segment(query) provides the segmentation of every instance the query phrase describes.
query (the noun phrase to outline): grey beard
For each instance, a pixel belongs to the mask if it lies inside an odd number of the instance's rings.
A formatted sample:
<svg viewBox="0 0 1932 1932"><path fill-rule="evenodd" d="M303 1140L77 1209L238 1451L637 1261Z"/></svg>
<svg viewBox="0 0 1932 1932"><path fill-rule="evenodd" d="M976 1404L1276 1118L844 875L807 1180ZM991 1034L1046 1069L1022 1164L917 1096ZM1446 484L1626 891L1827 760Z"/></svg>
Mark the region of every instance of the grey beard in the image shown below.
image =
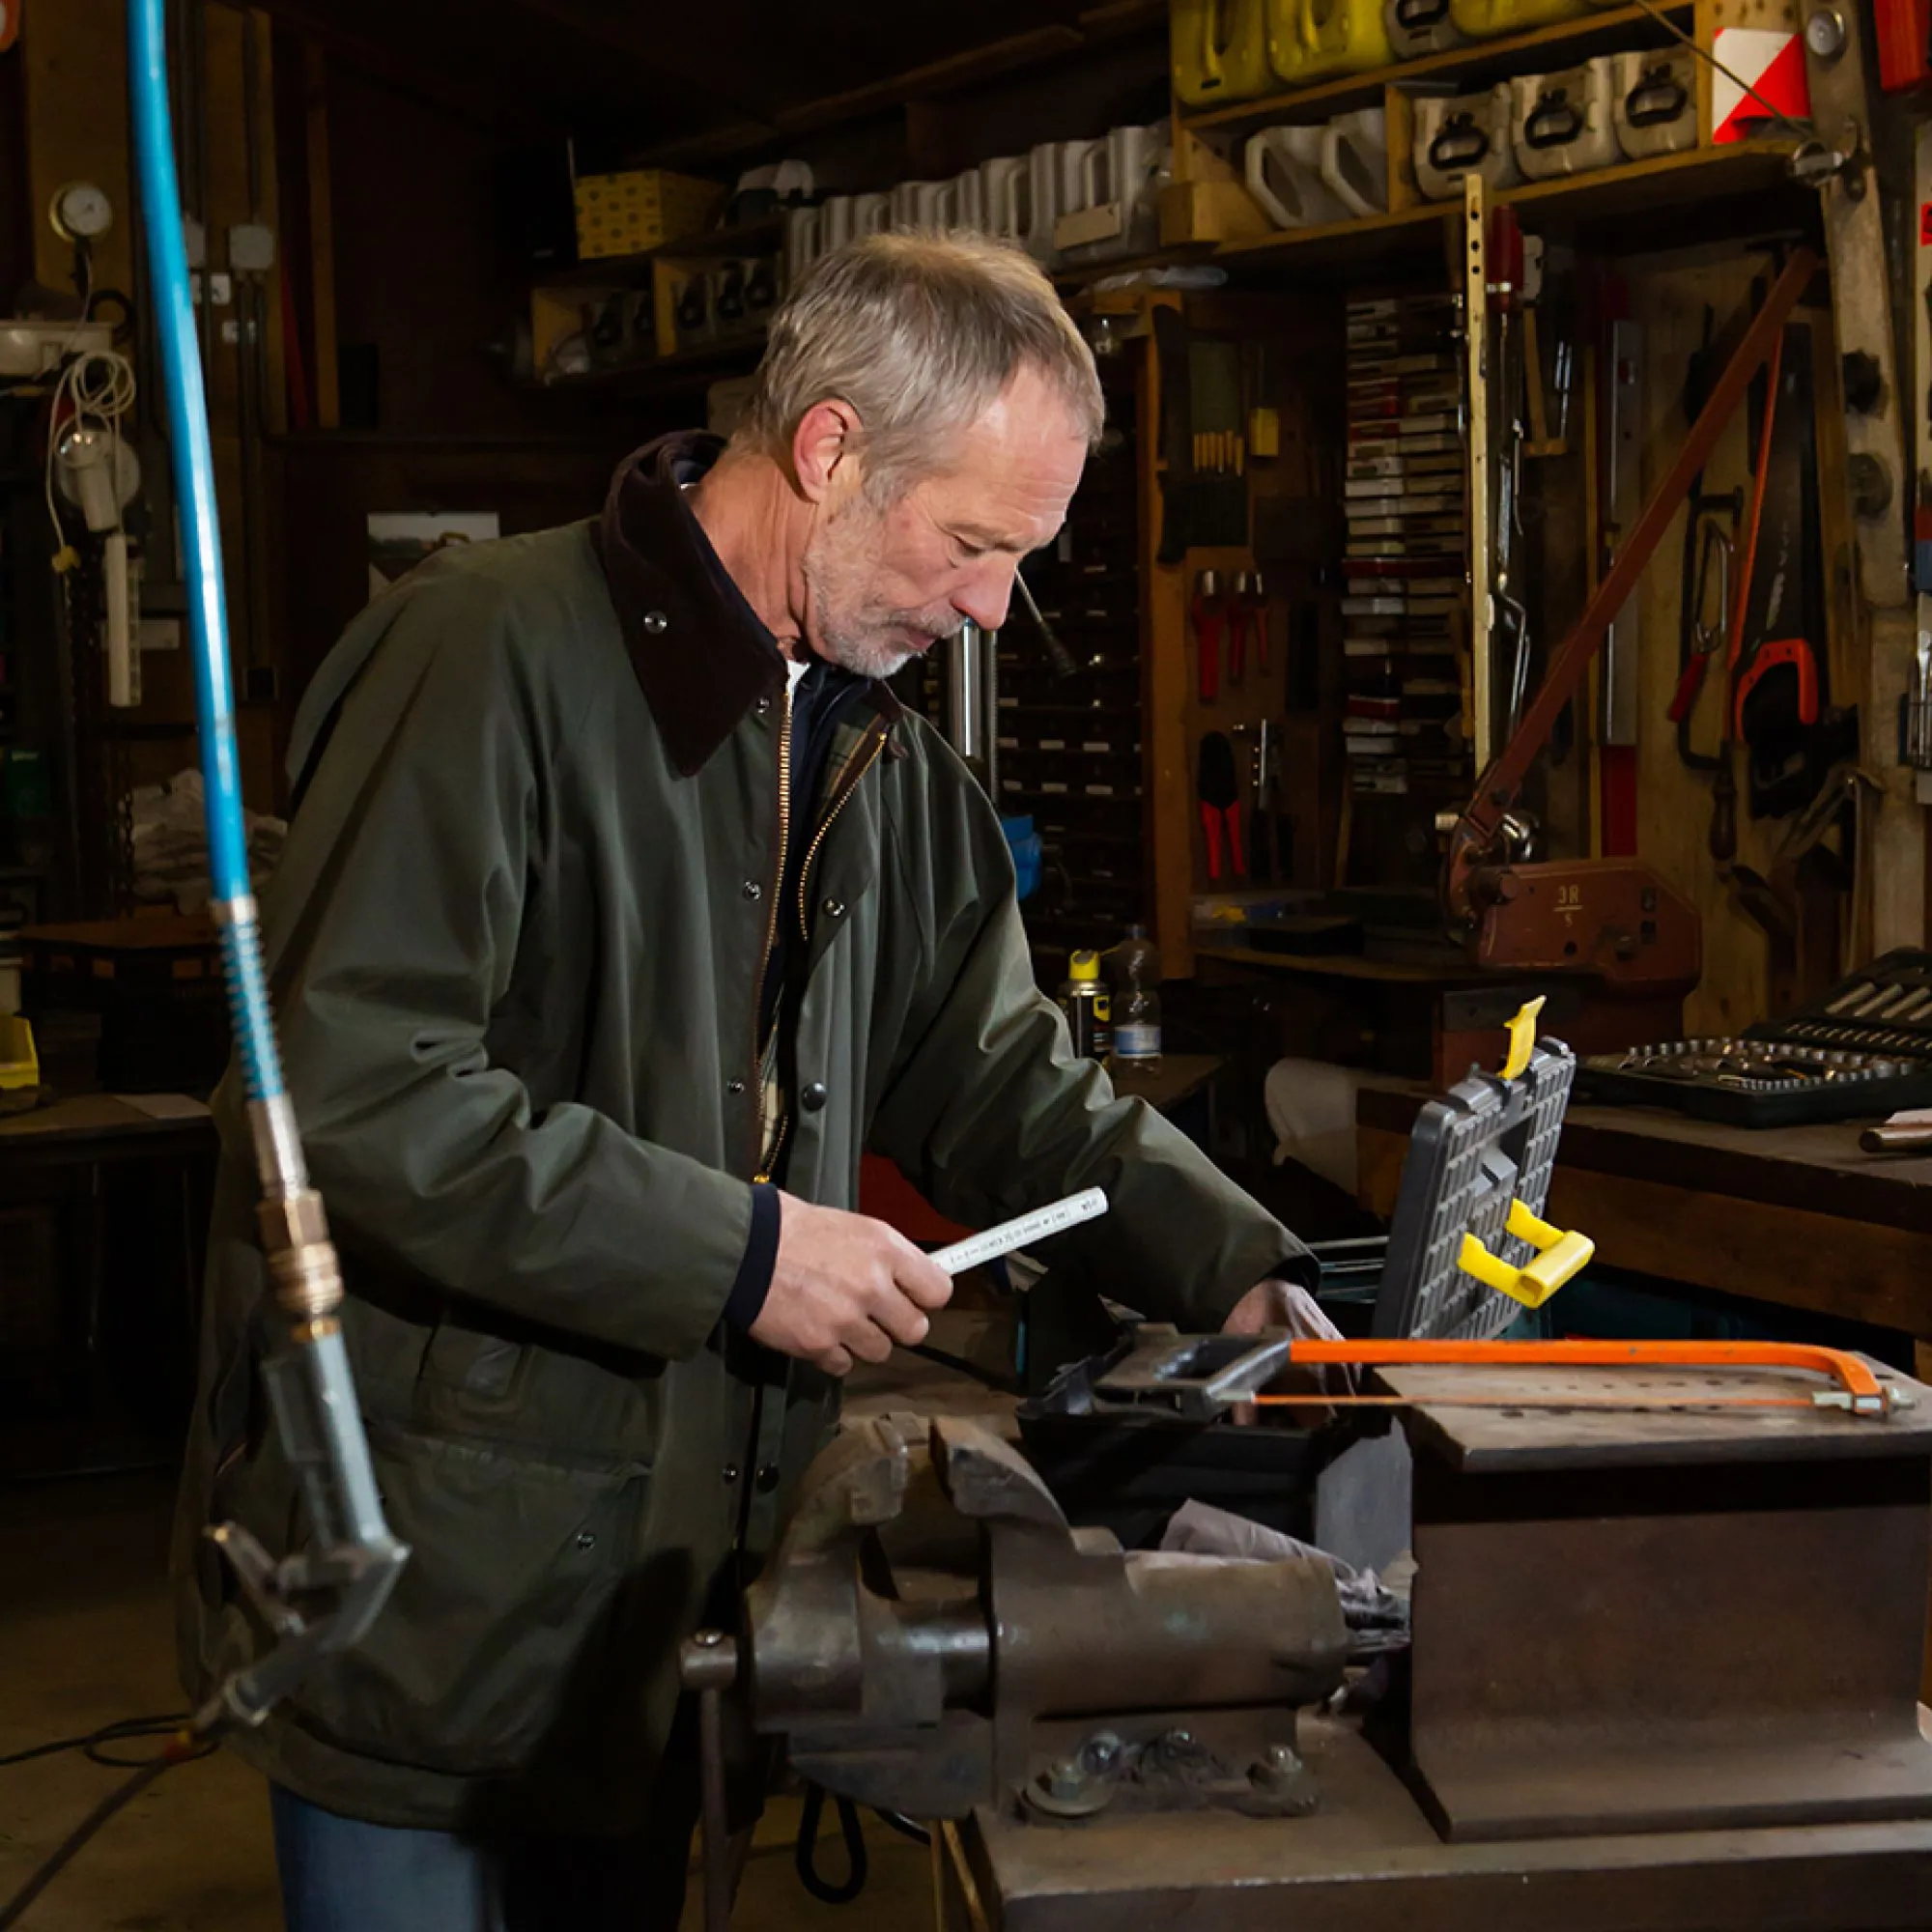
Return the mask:
<svg viewBox="0 0 1932 1932"><path fill-rule="evenodd" d="M842 668L863 676L882 680L892 677L909 662L915 654L909 651L894 651L878 642L827 634L822 640L822 654Z"/></svg>

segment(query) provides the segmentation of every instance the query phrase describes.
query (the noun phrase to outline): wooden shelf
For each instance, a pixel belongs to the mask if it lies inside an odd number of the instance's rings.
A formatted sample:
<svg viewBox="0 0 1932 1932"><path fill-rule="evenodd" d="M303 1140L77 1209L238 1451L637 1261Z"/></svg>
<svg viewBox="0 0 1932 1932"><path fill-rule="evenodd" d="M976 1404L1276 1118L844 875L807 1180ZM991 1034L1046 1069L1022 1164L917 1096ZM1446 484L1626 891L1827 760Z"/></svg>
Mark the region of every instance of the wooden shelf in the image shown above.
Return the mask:
<svg viewBox="0 0 1932 1932"><path fill-rule="evenodd" d="M1368 958L1358 953L1300 954L1255 949L1231 942L1212 940L1195 945L1195 959L1303 977L1426 986L1448 986L1480 982L1483 975L1470 965L1447 963L1435 967Z"/></svg>
<svg viewBox="0 0 1932 1932"><path fill-rule="evenodd" d="M1560 50L1565 65L1633 44L1633 29L1647 29L1646 37L1662 43L1670 38L1645 8L1634 5L1602 10L1520 34L1473 43L1445 51L1333 78L1307 87L1179 116L1179 126L1192 133L1245 125L1321 119L1355 106L1378 104L1385 87L1461 79L1478 81L1520 69L1518 56ZM1662 10L1688 25L1694 9L1679 0Z"/></svg>
<svg viewBox="0 0 1932 1932"><path fill-rule="evenodd" d="M783 216L770 216L759 220L676 238L654 248L634 253L592 258L547 271L535 279L536 288L563 289L622 287L649 279L651 265L658 260L706 260L773 252L782 248L784 233Z"/></svg>
<svg viewBox="0 0 1932 1932"><path fill-rule="evenodd" d="M627 395L651 395L701 384L734 372L749 372L763 352L764 336L760 334L701 346L632 364L528 383L526 386L544 393L598 393Z"/></svg>
<svg viewBox="0 0 1932 1932"><path fill-rule="evenodd" d="M756 152L782 152L787 137L863 121L977 87L1009 72L1037 71L1139 35L1165 41L1167 0L1100 0L1077 11L1056 10L1063 17L941 58L845 92L780 108L763 118L744 120L660 145L644 156L645 163L684 167L708 164Z"/></svg>
<svg viewBox="0 0 1932 1932"><path fill-rule="evenodd" d="M1787 162L1795 145L1788 141L1752 141L1648 158L1575 176L1521 184L1494 194L1492 202L1522 206L1579 221L1608 219L1728 194L1773 189L1788 182ZM1461 201L1430 202L1384 214L1295 229L1221 244L1213 259L1231 268L1262 265L1279 259L1299 267L1338 261L1355 264L1439 243L1443 225L1461 222Z"/></svg>

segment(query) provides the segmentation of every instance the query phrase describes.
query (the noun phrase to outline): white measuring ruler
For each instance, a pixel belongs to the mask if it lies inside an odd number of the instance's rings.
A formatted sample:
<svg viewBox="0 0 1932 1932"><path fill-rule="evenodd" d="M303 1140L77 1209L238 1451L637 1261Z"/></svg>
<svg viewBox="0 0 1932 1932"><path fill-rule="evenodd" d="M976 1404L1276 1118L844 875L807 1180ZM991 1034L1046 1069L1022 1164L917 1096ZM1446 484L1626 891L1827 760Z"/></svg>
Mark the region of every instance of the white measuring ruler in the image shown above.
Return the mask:
<svg viewBox="0 0 1932 1932"><path fill-rule="evenodd" d="M1097 1186L1061 1200L932 1253L929 1258L952 1275L957 1274L1104 1214L1109 1207L1105 1192Z"/></svg>

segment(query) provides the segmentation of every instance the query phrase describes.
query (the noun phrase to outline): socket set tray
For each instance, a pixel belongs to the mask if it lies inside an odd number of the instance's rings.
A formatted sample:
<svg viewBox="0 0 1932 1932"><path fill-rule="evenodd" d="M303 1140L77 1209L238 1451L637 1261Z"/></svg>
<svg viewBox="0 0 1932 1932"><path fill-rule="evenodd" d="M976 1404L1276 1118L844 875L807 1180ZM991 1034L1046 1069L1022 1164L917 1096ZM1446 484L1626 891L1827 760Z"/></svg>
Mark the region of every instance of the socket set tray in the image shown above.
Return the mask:
<svg viewBox="0 0 1932 1932"><path fill-rule="evenodd" d="M1903 948L1885 954L1786 1017L1748 1028L1743 1036L1691 1038L1593 1056L1578 1064L1577 1097L1600 1102L1670 1106L1697 1118L1745 1126L1777 1126L1857 1119L1879 1119L1900 1109L1932 1106L1932 952Z"/></svg>

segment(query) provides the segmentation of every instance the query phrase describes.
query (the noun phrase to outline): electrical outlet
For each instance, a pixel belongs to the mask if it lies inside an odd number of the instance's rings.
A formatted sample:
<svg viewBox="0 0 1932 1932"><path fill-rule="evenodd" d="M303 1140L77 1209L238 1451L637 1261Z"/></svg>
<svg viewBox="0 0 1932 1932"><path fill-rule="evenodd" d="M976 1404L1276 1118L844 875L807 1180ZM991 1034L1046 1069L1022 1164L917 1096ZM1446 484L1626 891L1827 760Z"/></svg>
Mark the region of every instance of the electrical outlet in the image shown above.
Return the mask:
<svg viewBox="0 0 1932 1932"><path fill-rule="evenodd" d="M275 259L275 232L266 224L248 223L232 226L228 231L228 257L231 270L239 273L261 273L272 269Z"/></svg>

